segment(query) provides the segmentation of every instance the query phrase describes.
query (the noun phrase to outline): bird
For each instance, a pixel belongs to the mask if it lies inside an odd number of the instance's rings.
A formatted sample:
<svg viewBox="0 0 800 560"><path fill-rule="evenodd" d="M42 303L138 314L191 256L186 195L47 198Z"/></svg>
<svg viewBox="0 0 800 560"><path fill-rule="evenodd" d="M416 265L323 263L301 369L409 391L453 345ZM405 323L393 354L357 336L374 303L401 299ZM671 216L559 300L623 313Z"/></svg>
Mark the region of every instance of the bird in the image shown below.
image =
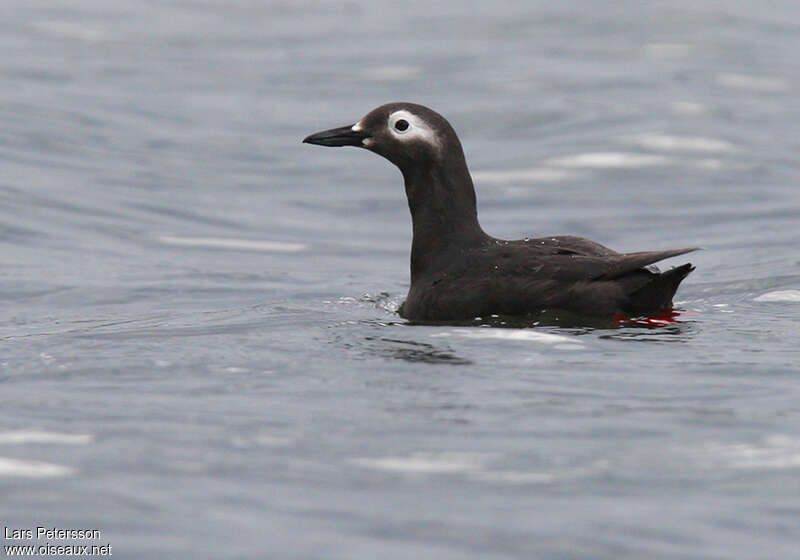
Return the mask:
<svg viewBox="0 0 800 560"><path fill-rule="evenodd" d="M479 224L475 190L460 141L454 129L444 117L426 106L405 102L393 102L375 108L354 124L318 132L303 139L303 143L331 147L354 146L376 153L397 166L402 174L412 221L413 234L410 261L410 285L407 297L398 310L400 316L410 321L459 321L492 316L528 316L547 311L563 311L586 317L634 317L672 311L673 297L680 283L695 268L689 263L662 272L652 263L694 251L698 248L619 253L596 242L576 236L561 236L504 240L487 235Z"/></svg>

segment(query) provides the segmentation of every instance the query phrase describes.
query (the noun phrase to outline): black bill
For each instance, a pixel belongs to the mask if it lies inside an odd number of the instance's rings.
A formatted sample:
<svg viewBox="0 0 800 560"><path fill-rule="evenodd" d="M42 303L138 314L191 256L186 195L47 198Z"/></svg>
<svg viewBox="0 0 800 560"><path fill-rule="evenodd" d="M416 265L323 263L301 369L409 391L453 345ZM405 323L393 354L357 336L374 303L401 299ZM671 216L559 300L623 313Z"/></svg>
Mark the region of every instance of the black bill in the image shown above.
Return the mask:
<svg viewBox="0 0 800 560"><path fill-rule="evenodd" d="M320 132L310 135L303 140L304 143L335 147L342 146L362 146L362 140L367 136L361 132L356 132L351 129L355 125L351 125Z"/></svg>

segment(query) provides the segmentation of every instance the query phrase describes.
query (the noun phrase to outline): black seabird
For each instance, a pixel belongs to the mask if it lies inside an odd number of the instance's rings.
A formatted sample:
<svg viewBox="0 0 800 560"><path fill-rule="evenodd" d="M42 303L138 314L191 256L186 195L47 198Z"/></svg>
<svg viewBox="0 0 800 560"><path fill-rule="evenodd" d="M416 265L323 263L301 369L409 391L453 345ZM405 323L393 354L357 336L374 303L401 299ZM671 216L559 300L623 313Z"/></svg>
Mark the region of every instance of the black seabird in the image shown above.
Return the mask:
<svg viewBox="0 0 800 560"><path fill-rule="evenodd" d="M585 238L565 236L507 241L494 238L484 232L478 223L475 192L459 139L448 121L429 108L413 103L390 103L374 109L354 125L323 131L306 137L302 142L327 146L358 146L379 154L395 164L402 172L413 224L410 291L400 310L401 316L411 320L463 320L494 315L524 315L545 310L564 310L582 315L610 317L617 314L637 316L671 309L673 296L681 281L695 268L689 263L661 273L652 263L695 250L691 248L621 254Z"/></svg>

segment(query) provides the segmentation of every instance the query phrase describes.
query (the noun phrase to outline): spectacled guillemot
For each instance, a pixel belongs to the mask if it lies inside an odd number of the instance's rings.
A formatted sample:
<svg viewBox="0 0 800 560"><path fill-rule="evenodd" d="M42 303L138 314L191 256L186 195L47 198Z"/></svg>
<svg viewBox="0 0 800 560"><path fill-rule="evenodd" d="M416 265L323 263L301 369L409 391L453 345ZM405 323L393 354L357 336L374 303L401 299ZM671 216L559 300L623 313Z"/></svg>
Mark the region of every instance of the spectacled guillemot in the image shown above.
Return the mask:
<svg viewBox="0 0 800 560"><path fill-rule="evenodd" d="M441 115L422 105L398 102L379 106L353 125L328 130L307 136L302 142L326 146L358 146L379 154L397 166L402 173L413 224L410 290L399 314L412 321L463 320L494 315L524 315L545 310L562 310L589 316L642 315L671 309L673 296L681 281L695 268L689 263L661 273L652 263L696 250L691 248L621 254L587 239L571 236L563 236L509 241L493 238L483 231L477 219L476 196L460 142L452 126Z"/></svg>

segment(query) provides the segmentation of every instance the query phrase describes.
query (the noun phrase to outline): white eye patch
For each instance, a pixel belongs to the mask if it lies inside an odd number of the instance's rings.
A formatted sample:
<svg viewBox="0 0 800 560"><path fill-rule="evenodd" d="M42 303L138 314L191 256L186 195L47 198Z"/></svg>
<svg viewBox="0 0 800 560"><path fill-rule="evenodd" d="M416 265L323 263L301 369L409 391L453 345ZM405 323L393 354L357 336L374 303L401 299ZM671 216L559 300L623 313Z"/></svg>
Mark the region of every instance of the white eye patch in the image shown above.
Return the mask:
<svg viewBox="0 0 800 560"><path fill-rule="evenodd" d="M390 114L387 125L390 132L397 140L403 141L420 140L438 149L441 149L441 144L434 129L418 116L406 110L399 110Z"/></svg>

